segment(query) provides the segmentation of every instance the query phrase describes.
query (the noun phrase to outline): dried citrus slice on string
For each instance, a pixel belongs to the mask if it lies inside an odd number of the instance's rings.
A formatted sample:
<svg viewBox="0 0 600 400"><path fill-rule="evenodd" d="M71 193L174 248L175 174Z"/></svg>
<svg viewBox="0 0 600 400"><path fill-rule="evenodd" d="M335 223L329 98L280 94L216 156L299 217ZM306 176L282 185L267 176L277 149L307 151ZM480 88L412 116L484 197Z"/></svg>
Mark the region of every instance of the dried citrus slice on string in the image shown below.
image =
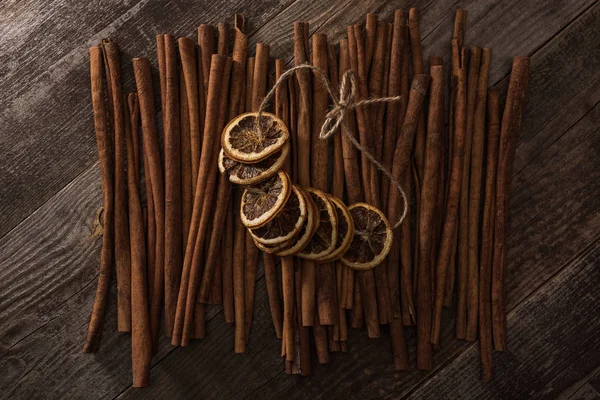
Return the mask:
<svg viewBox="0 0 600 400"><path fill-rule="evenodd" d="M316 231L309 242L297 256L312 260L323 258L332 253L335 249L337 241L337 219L335 210L333 205L324 192L316 189L307 187L305 189L309 194L317 206L319 213L319 223Z"/></svg>
<svg viewBox="0 0 600 400"><path fill-rule="evenodd" d="M284 207L278 212L276 216L267 223L257 228L249 230L254 240L266 245L274 245L286 242L293 238L300 230L306 221L307 211L306 203L303 194L294 186L292 186L292 192Z"/></svg>
<svg viewBox="0 0 600 400"><path fill-rule="evenodd" d="M388 254L392 244L393 236L391 228L386 218L380 210L366 203L357 203L347 207L354 222L354 236L349 248L342 257L342 262L353 269L362 270L370 269L380 264Z"/></svg>
<svg viewBox="0 0 600 400"><path fill-rule="evenodd" d="M292 184L289 177L286 173L280 171L279 173L268 179L256 185L246 187L243 193L240 208L240 217L244 225L249 228L256 228L267 223L276 216L286 203L292 190Z"/></svg>
<svg viewBox="0 0 600 400"><path fill-rule="evenodd" d="M222 137L222 147L227 155L237 161L247 163L254 163L265 159L282 148L289 138L289 132L284 122L273 114L265 112L261 113L260 123L261 129L258 128L258 112L242 114L230 121L223 132Z"/></svg>
<svg viewBox="0 0 600 400"><path fill-rule="evenodd" d="M279 244L271 245L267 245L260 242L255 239L254 238L254 242L257 247L262 251L271 254L275 254L281 249L283 249L287 247L292 241L292 240L284 242Z"/></svg>
<svg viewBox="0 0 600 400"><path fill-rule="evenodd" d="M221 173L227 173L231 182L235 184L244 185L251 185L256 184L265 180L277 173L282 167L290 151L290 145L287 141L280 150L263 160L256 163L248 164L237 161L231 158L225 154L222 148L219 154L218 165Z"/></svg>
<svg viewBox="0 0 600 400"><path fill-rule="evenodd" d="M339 258L347 251L351 244L354 234L354 223L349 211L345 204L339 199L333 196L328 196L336 211L337 221L337 231L338 231L336 247L332 253L323 258L318 259L319 262L330 262Z"/></svg>
<svg viewBox="0 0 600 400"><path fill-rule="evenodd" d="M275 254L282 257L295 255L301 251L310 241L319 225L319 213L316 205L309 194L302 189L298 188L305 198L307 214L306 221L296 236L290 241L278 246L274 250Z"/></svg>

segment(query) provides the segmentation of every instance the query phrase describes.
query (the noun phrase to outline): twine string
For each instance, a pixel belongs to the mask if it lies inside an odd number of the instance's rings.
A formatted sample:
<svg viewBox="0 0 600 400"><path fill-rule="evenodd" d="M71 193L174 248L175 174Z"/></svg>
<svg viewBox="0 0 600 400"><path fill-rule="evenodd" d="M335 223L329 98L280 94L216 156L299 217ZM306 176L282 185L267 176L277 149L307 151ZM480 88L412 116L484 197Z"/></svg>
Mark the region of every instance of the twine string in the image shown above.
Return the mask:
<svg viewBox="0 0 600 400"><path fill-rule="evenodd" d="M381 171L400 192L404 206L402 213L392 229L396 229L402 223L406 216L408 204L406 194L400 182L394 178L390 170L377 160L365 147L360 144L346 124L345 119L349 111L355 110L356 108L374 104L397 102L401 100L402 96L372 98L356 101L357 82L354 73L350 70L346 71L343 76L339 91L339 97L335 94L330 82L325 74L319 67L308 64L303 64L290 69L281 75L277 81L264 98L258 110L257 127L259 138L263 138L261 119L263 112L275 94L278 87L297 71L304 69L312 70L321 80L333 102L333 106L327 113L319 135L320 140L326 140L335 134L342 125L346 128L343 132L353 145L357 149L366 156L369 161Z"/></svg>

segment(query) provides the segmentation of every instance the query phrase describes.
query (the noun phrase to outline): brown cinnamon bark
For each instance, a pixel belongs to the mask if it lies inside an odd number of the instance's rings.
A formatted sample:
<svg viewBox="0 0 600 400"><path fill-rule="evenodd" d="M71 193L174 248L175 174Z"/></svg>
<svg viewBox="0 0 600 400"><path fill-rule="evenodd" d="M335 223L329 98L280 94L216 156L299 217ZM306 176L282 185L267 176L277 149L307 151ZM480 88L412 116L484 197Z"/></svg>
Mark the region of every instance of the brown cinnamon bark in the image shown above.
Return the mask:
<svg viewBox="0 0 600 400"><path fill-rule="evenodd" d="M408 358L404 332L403 312L401 305L399 268L399 246L395 245L397 250L388 257L388 282L390 297L389 318L391 346L394 366L395 370L404 370L408 368ZM402 69L404 52L407 47L404 34L407 29L405 15L402 10L396 10L394 17L394 23L391 35L391 46L388 88L387 96L396 96L402 94ZM402 104L407 104L407 98L398 103L390 103L386 105L386 119L383 154L383 163L386 168L391 169L394 153L394 149L397 141L398 123L405 118L402 114ZM390 184L387 177L382 177L381 184L381 202L383 211L389 209L388 201ZM398 244L398 237L393 239Z"/></svg>
<svg viewBox="0 0 600 400"><path fill-rule="evenodd" d="M228 56L229 54L229 23L219 23L217 26L218 34L217 53L221 55Z"/></svg>
<svg viewBox="0 0 600 400"><path fill-rule="evenodd" d="M180 79L180 130L181 152L181 202L182 224L182 251L185 251L187 244L187 239L189 232L193 203L192 166L192 155L190 131L189 110L189 106L185 84L185 78Z"/></svg>
<svg viewBox="0 0 600 400"><path fill-rule="evenodd" d="M165 107L163 111L165 162L165 261L164 265L165 277L165 330L167 336L171 336L174 324L180 280L182 263L181 191L181 148L179 126L179 89L175 40L172 35L164 35L165 55Z"/></svg>
<svg viewBox="0 0 600 400"><path fill-rule="evenodd" d="M454 136L453 132L454 128L454 110L456 101L457 89L457 72L460 66L460 56L464 42L467 19L467 12L461 8L456 11L451 54L451 75L450 90L449 113L449 139L448 152L449 156L445 166L449 171L452 158ZM450 307L452 302L452 296L454 291L456 271L456 257L458 241L458 223L455 229L450 261L445 284L445 289L444 306ZM444 191L447 195L449 188L449 179L448 177Z"/></svg>
<svg viewBox="0 0 600 400"><path fill-rule="evenodd" d="M205 97L207 97L208 93L210 74L211 70L212 56L215 52L215 37L214 26L206 24L201 24L198 28L199 61L202 68L202 77Z"/></svg>
<svg viewBox="0 0 600 400"><path fill-rule="evenodd" d="M334 295L334 263L324 263L315 267L316 291L319 321L321 325L333 325L337 319L337 301ZM328 193L328 141L313 137L311 141L311 186ZM328 93L322 82L322 77L314 75L313 80L313 107L312 111L313 135L317 133L324 122L329 103ZM325 74L325 78L329 79L328 52L327 36L323 34L314 34L312 44L312 63Z"/></svg>
<svg viewBox="0 0 600 400"><path fill-rule="evenodd" d="M482 177L486 110L487 90L491 58L491 49L483 49L476 93L473 130L470 172L468 224L468 275L467 298L467 325L466 336L467 340L473 341L477 339L479 307L478 297L479 293L479 232Z"/></svg>
<svg viewBox="0 0 600 400"><path fill-rule="evenodd" d="M473 46L470 52L470 59L468 72L467 93L467 111L465 137L465 153L463 161L463 169L459 210L458 247L458 278L457 299L456 322L456 337L461 339L476 340L467 338L467 307L469 272L468 264L468 227L470 168L475 107L481 57L481 48ZM477 325L475 316L475 324L471 326L476 329Z"/></svg>
<svg viewBox="0 0 600 400"><path fill-rule="evenodd" d="M202 144L198 84L195 45L191 39L185 38L179 38L178 42L181 61L181 69L182 73L181 77L185 86L185 91L188 108L189 128L191 159L191 170L192 194L195 190L200 160L201 148Z"/></svg>
<svg viewBox="0 0 600 400"><path fill-rule="evenodd" d="M113 231L114 217L114 167L112 150L113 146L112 139L108 131L103 88L103 71L102 50L100 46L90 47L90 75L93 113L102 184L103 202L103 222L102 249L101 253L98 284L85 344L83 349L83 353L97 352L99 346L107 301L112 267L114 230Z"/></svg>
<svg viewBox="0 0 600 400"><path fill-rule="evenodd" d="M369 96L373 98L382 96L383 72L385 65L385 59L387 43L387 24L382 21L378 23L375 44L369 78ZM380 324L387 324L389 321L389 304L390 300L389 287L386 264L382 264L374 267L374 274L376 286L377 302L379 320ZM370 107L370 113L375 124L375 128L372 130L375 136L374 141L374 153L377 159L381 159L383 132L383 118L379 121L379 110L384 104L375 104ZM375 205L380 205L378 183L379 179L377 170L372 167L377 183L377 190L370 196ZM375 190L372 186L369 190Z"/></svg>
<svg viewBox="0 0 600 400"><path fill-rule="evenodd" d="M214 296L212 304L216 302L220 302L221 297L221 276L214 271L218 269L218 260L220 257L220 245L223 234L223 221L225 220L231 192L231 185L228 178L224 175L218 173L215 165L210 173L210 176L218 175L218 188L215 202L215 207L211 210L212 204L212 200L209 201L207 197L203 206L203 214L201 221L205 219L212 219L213 221L208 247L206 261L204 267L200 289L198 296L198 301L206 304L209 300L209 295ZM232 58L227 58L222 77L222 81L220 87L219 104L216 134L219 137L228 120L228 101L229 85L232 66ZM211 283L213 287L217 292L211 292ZM222 221L218 223L213 223L216 221ZM218 146L216 150L218 154Z"/></svg>
<svg viewBox="0 0 600 400"><path fill-rule="evenodd" d="M445 210L443 230L438 257L436 264L436 272L435 299L435 305L432 323L432 335L431 340L434 345L439 345L442 311L445 285L441 283L446 282L446 275L452 254L452 247L457 219L457 215L463 168L465 123L466 119L466 77L465 67L461 61L457 74L457 90L454 125L454 139L449 178L449 187Z"/></svg>
<svg viewBox="0 0 600 400"><path fill-rule="evenodd" d="M281 259L282 277L283 303L283 334L284 338L283 343L285 351L285 356L287 361L293 361L295 356L294 347L295 340L294 319L293 321L294 313L294 261L293 257L284 257Z"/></svg>
<svg viewBox="0 0 600 400"><path fill-rule="evenodd" d="M110 97L109 104L111 119L110 125L112 128L114 139L114 247L117 283L117 327L119 332L131 332L131 270L130 261L129 230L127 213L126 177L125 166L126 156L123 109L124 109L120 65L120 50L117 44L108 39L102 41L107 86L111 87L108 93Z"/></svg>
<svg viewBox="0 0 600 400"><path fill-rule="evenodd" d="M235 223L234 232L233 276L235 323L234 348L235 353L244 353L246 344L245 333L245 277L244 268L245 240L246 230L239 216L240 193L240 189L237 189L234 199L234 208L236 212L234 216Z"/></svg>
<svg viewBox="0 0 600 400"><path fill-rule="evenodd" d="M396 10L394 17L394 23L391 41L391 49L390 70L388 86L388 96L392 97L401 95L401 86L403 54L406 44L403 37L403 31L406 26L406 19L403 10ZM383 164L386 169L390 170L397 136L398 128L399 115L401 107L401 102L396 103L388 103L386 106L386 113L385 130L383 150ZM383 177L381 181L381 201L382 209L387 210L387 206L390 183L388 179ZM390 275L390 281L394 278Z"/></svg>
<svg viewBox="0 0 600 400"><path fill-rule="evenodd" d="M424 63L421 43L418 12L417 7L409 9L408 24L410 38L410 42L413 64L413 74L424 74ZM414 157L419 181L422 181L424 160L425 136L425 122L424 113L423 111L419 117L419 123L415 137L414 152Z"/></svg>
<svg viewBox="0 0 600 400"><path fill-rule="evenodd" d="M243 16L236 14L236 17L233 52L232 57L232 69L230 89L229 114L229 118L230 120L240 113L240 107L241 105L245 106L245 99L242 95L245 80L246 68L247 46L248 37L245 33L245 28Z"/></svg>
<svg viewBox="0 0 600 400"><path fill-rule="evenodd" d="M175 324L172 340L173 344L187 345L192 332L194 309L197 285L202 273L200 266L203 255L204 242L209 218L205 210L211 206L213 195L216 184L216 158L220 141L220 132L218 128L219 108L219 95L223 82L223 75L227 58L219 55L213 55L209 93L207 100L206 119L200 166L194 199L192 218L181 279L181 289L179 294Z"/></svg>
<svg viewBox="0 0 600 400"><path fill-rule="evenodd" d="M413 77L406 111L396 144L392 165L392 174L396 180L402 181L405 178L410 165L410 155L412 151L419 118L430 81L430 76L422 74L418 74ZM412 281L410 275L410 268L402 263L401 284L402 302L406 304L407 311L409 315L415 315L414 308L414 303L412 299ZM388 203L388 217L392 224L398 220L403 210L401 209L402 202L401 195L398 190L391 188L389 192ZM399 242L395 241L391 247L400 246ZM397 250L392 249L391 254L397 254ZM405 220L403 224L409 225L409 220Z"/></svg>
<svg viewBox="0 0 600 400"><path fill-rule="evenodd" d="M256 273L259 255L259 251L254 242L249 232L246 232L245 246L246 250L245 259L245 286L244 290L245 296L245 327L246 343L248 343L252 324L254 308Z"/></svg>
<svg viewBox="0 0 600 400"><path fill-rule="evenodd" d="M439 116L444 106L444 68L440 66L432 66L430 70L432 84L430 94L423 180L419 221L420 226L419 249L419 257L420 263L417 288L417 303L418 323L417 346L417 368L427 370L432 369L431 320L432 315L431 270L430 264L436 260L432 256L432 250L434 219L437 196L442 195L438 193L439 167L439 158L442 151L441 143L442 139L443 123Z"/></svg>
<svg viewBox="0 0 600 400"><path fill-rule="evenodd" d="M256 52L254 70L252 92L252 111L258 111L266 93L267 85L268 66L270 47L259 42L256 46Z"/></svg>
<svg viewBox="0 0 600 400"><path fill-rule="evenodd" d="M279 296L279 292L277 279L276 264L275 256L267 253L263 253L263 261L266 284L268 295L270 311L277 338L281 340L283 331L283 323L281 306L281 302Z"/></svg>
<svg viewBox="0 0 600 400"><path fill-rule="evenodd" d="M233 278L234 237L234 227L233 202L231 199L228 205L227 215L225 223L225 232L222 241L222 298L224 314L225 323L231 323L235 322L234 303Z"/></svg>
<svg viewBox="0 0 600 400"><path fill-rule="evenodd" d="M133 136L138 134L137 130L133 131L129 116L135 116L135 110L129 110L126 105L124 115L127 153L128 173L128 199L131 254L131 284L132 294L131 298L132 314L132 340L131 344L133 387L145 387L149 385L149 380L152 351L152 342L149 317L146 272L146 259L144 229L142 210L139 196L137 171L140 167L136 165Z"/></svg>
<svg viewBox="0 0 600 400"><path fill-rule="evenodd" d="M377 37L378 25L378 15L370 13L366 14L365 31L365 55L364 60L365 66L365 70L368 75L368 72L371 68L372 59L375 51Z"/></svg>
<svg viewBox="0 0 600 400"><path fill-rule="evenodd" d="M482 220L480 266L479 303L480 354L481 358L482 379L485 383L492 379L492 365L493 351L492 328L491 289L492 262L494 239L494 225L496 182L496 170L498 158L498 149L500 130L500 111L499 98L500 92L497 87L488 88L487 110L488 119L487 134L487 151L484 206Z"/></svg>
<svg viewBox="0 0 600 400"><path fill-rule="evenodd" d="M152 192L152 201L155 226L154 275L152 282L150 301L150 324L153 344L153 348L157 347L160 324L160 315L163 297L164 277L164 241L165 235L164 224L165 220L164 207L164 186L161 159L156 129L154 100L152 88L152 80L150 62L145 58L135 58L132 60L140 108L144 155L145 163L148 167L145 172L147 181L149 179Z"/></svg>
<svg viewBox="0 0 600 400"><path fill-rule="evenodd" d="M308 70L297 70L296 75L299 90L296 94L298 100L297 119L297 157L298 171L310 171L311 128L311 112L312 98L311 75ZM301 311L300 315L303 326L312 326L313 322L315 302L315 269L314 262L307 260L301 260ZM308 23L297 21L294 25L294 61L296 66L308 63L310 54L308 41L309 29ZM311 186L311 176L307 173L298 173L298 183L303 186Z"/></svg>
<svg viewBox="0 0 600 400"><path fill-rule="evenodd" d="M527 87L529 78L529 57L519 56L513 59L512 68L504 111L502 119L499 147L497 181L496 180L495 229L493 258L492 291L492 313L494 346L497 351L506 351L506 303L505 296L506 244L510 187L512 175L512 166L517 142L520 131Z"/></svg>
<svg viewBox="0 0 600 400"><path fill-rule="evenodd" d="M358 25L348 27L348 40L349 66L357 78L358 84L357 96L356 100L359 101L368 97L367 79L366 74L364 40L362 36L362 28ZM371 270L357 272L361 294L361 299L364 311L364 317L367 327L368 336L372 338L379 337L380 333L377 303L377 299L374 272ZM369 131L370 123L369 115L364 107L360 107L355 110L360 143L371 153L373 153L373 138ZM365 200L373 205L377 206L377 197L371 189L371 184L373 182L370 163L366 157L361 157L362 186Z"/></svg>
<svg viewBox="0 0 600 400"><path fill-rule="evenodd" d="M356 121L354 111L349 111L346 116L345 123L341 127L341 133L335 137L340 137L342 152L343 170L346 184L348 204L362 201L362 195L360 179L360 169L356 149L347 137L346 129L356 134ZM354 270L345 267L345 285L343 285L342 303L342 307L350 310L353 306L354 280ZM350 67L348 41L343 38L340 42L339 69L339 76L342 77ZM362 305L358 312L362 312Z"/></svg>

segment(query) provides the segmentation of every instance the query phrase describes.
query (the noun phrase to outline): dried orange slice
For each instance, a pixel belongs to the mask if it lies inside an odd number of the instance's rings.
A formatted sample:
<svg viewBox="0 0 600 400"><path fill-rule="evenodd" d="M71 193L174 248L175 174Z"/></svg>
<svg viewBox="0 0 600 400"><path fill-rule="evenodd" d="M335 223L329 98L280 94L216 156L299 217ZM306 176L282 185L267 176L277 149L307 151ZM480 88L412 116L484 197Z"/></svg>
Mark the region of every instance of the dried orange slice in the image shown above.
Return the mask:
<svg viewBox="0 0 600 400"><path fill-rule="evenodd" d="M335 249L337 241L337 219L335 210L333 205L324 192L316 189L306 187L305 189L309 194L317 206L319 213L319 223L316 231L309 242L297 256L307 259L316 260L323 258L332 253Z"/></svg>
<svg viewBox="0 0 600 400"><path fill-rule="evenodd" d="M319 225L319 213L316 205L309 194L302 189L298 188L304 197L307 205L307 216L306 221L296 236L290 241L285 243L274 249L276 255L283 257L295 255L301 251L310 241Z"/></svg>
<svg viewBox="0 0 600 400"><path fill-rule="evenodd" d="M285 248L292 242L291 240L280 244L272 245L267 245L260 242L253 238L255 245L262 251L271 254L275 254L281 249Z"/></svg>
<svg viewBox="0 0 600 400"><path fill-rule="evenodd" d="M261 161L253 164L248 164L236 161L225 154L222 148L219 154L218 163L220 173L228 173L230 182L241 185L251 185L256 184L265 180L277 173L282 167L290 151L290 143L286 142L281 150Z"/></svg>
<svg viewBox="0 0 600 400"><path fill-rule="evenodd" d="M284 207L279 211L275 217L267 223L257 228L250 230L250 233L255 241L259 242L266 245L274 245L286 242L293 238L300 230L306 221L307 211L306 203L302 194L295 186L292 186L292 192Z"/></svg>
<svg viewBox="0 0 600 400"><path fill-rule="evenodd" d="M391 228L386 218L380 210L366 203L357 203L352 205L348 209L354 222L354 236L351 245L342 257L342 262L351 268L359 270L365 270L370 269L380 264L388 254L392 244L393 236Z"/></svg>
<svg viewBox="0 0 600 400"><path fill-rule="evenodd" d="M280 171L279 173L268 179L256 185L246 187L242 195L240 210L240 217L244 225L249 228L256 228L267 223L276 216L286 203L292 190L292 184L288 175L284 172Z"/></svg>
<svg viewBox="0 0 600 400"><path fill-rule="evenodd" d="M254 163L265 159L282 148L289 138L289 132L284 122L273 114L265 112L261 114L260 122L262 131L258 130L258 113L254 112L242 114L230 121L223 132L222 137L222 147L227 155L237 161L247 163Z"/></svg>
<svg viewBox="0 0 600 400"><path fill-rule="evenodd" d="M336 211L337 221L337 229L338 233L336 246L333 252L326 257L318 259L319 262L331 262L341 257L349 248L354 235L354 223L349 211L345 204L338 198L329 195L328 198L332 203Z"/></svg>

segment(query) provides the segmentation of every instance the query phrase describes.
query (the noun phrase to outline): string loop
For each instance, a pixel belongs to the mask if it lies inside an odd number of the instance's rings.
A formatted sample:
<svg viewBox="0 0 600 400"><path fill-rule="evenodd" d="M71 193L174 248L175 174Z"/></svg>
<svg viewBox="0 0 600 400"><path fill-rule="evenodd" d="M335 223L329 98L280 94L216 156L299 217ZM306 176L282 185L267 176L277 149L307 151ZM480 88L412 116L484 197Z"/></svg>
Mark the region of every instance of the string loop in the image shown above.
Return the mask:
<svg viewBox="0 0 600 400"><path fill-rule="evenodd" d="M278 87L297 71L305 69L313 71L322 81L332 101L333 105L327 113L319 135L320 140L326 140L335 134L342 125L346 128L343 132L353 145L357 149L365 155L369 161L381 171L400 192L403 203L403 210L398 221L393 225L394 230L401 224L406 216L408 204L406 194L400 182L394 178L389 169L384 166L364 147L357 141L353 134L345 123L345 119L349 112L359 107L381 103L399 102L402 96L373 98L356 101L357 84L355 75L351 70L345 71L339 90L339 98L335 93L326 75L319 67L308 64L303 64L290 69L282 74L263 100L258 110L257 127L260 137L262 137L262 125L259 121L266 107L275 94Z"/></svg>

